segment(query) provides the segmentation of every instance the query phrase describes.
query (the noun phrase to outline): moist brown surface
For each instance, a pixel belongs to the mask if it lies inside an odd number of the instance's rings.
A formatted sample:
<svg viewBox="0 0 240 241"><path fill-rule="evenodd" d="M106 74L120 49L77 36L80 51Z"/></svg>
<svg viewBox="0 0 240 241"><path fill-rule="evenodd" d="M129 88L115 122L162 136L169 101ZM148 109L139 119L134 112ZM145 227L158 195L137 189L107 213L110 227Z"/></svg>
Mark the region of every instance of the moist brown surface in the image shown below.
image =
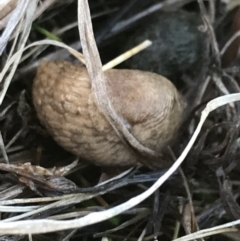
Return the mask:
<svg viewBox="0 0 240 241"><path fill-rule="evenodd" d="M139 164L138 157L123 144L105 117L99 110L96 104L94 96L91 90L91 85L86 68L67 62L53 62L42 61L39 67L33 86L33 100L39 119L49 132L57 143L67 150L76 155L92 162L100 166L130 166ZM134 70L109 70L105 72L107 92L114 108L123 121L138 141L147 147L159 152L170 142L179 126L181 122L183 113L183 102L181 97L172 83L162 76L153 73ZM161 160L159 160L159 166L161 166Z"/></svg>

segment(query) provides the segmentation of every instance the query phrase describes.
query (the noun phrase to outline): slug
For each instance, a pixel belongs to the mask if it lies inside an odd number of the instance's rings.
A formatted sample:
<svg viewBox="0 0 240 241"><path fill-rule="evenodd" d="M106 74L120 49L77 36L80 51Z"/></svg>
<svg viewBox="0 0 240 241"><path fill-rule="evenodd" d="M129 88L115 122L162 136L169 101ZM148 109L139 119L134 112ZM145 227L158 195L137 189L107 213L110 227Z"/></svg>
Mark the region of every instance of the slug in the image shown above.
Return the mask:
<svg viewBox="0 0 240 241"><path fill-rule="evenodd" d="M138 156L133 152L123 143L96 104L94 95L91 89L91 84L86 68L67 62L42 61L38 69L33 85L33 102L39 119L56 142L66 150L99 166L106 167L119 167L136 166L140 165ZM182 97L172 83L164 77L154 73L147 72L136 70L121 70L113 69L105 72L106 85L107 93L116 112L121 118L135 138L143 145L159 153L170 143L180 126L184 110L184 102ZM161 160L157 160L161 166Z"/></svg>

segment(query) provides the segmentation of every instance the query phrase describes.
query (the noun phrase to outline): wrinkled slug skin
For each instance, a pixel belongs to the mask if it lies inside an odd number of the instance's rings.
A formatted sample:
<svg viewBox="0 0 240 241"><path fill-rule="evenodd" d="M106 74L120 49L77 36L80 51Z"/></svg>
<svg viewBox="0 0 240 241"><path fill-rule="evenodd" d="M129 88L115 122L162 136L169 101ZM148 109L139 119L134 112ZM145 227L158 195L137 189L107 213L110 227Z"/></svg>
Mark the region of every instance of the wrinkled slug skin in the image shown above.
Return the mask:
<svg viewBox="0 0 240 241"><path fill-rule="evenodd" d="M57 143L70 152L100 166L129 166L138 165L138 158L124 145L108 122L105 117L99 110L95 102L94 95L91 91L91 85L86 68L67 62L63 62L42 61L38 69L33 86L33 101L39 119ZM181 122L183 111L183 102L181 97L172 83L162 76L153 73L134 70L115 70L106 70L105 75L108 95L114 108L137 140L147 147L159 152L168 144L175 134Z"/></svg>

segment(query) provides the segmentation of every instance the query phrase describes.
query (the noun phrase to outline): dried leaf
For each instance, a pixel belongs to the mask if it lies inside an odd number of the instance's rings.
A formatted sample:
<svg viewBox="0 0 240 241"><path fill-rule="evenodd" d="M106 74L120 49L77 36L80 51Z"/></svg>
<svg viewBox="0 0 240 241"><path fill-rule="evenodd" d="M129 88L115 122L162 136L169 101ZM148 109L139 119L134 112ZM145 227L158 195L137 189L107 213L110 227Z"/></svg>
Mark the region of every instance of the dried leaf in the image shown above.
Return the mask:
<svg viewBox="0 0 240 241"><path fill-rule="evenodd" d="M0 170L6 171L11 173L18 178L18 180L22 183L26 184L30 189L34 191L38 194L41 195L41 194L38 189L48 190L53 191L68 192L72 190L76 189L76 185L72 182L64 177L57 175L57 173L60 174L65 173L66 170L70 171L69 170L69 166L72 167L76 166L74 165L70 165L65 168L67 169L61 168L63 167L59 168L49 169L38 166L31 165L30 163L20 164L10 164L0 163Z"/></svg>

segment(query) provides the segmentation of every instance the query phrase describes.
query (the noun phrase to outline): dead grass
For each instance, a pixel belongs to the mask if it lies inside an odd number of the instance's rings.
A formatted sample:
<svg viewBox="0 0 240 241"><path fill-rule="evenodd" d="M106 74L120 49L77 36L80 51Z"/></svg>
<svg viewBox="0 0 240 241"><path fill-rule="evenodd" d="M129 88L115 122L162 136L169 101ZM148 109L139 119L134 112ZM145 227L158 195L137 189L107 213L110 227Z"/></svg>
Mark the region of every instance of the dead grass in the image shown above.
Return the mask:
<svg viewBox="0 0 240 241"><path fill-rule="evenodd" d="M211 237L207 240L239 240L240 209L239 204L239 99L239 63L236 58L223 65L227 51L238 51L230 47L239 39L239 29L232 33L230 28L235 12L229 10L224 13L219 12L221 1L213 1L209 6L200 1L150 1L136 8L137 1L89 1L94 29L96 33L97 47L91 31L91 22L86 0L57 2L45 0L41 4L36 0L30 1L20 1L11 16L5 14L0 24L4 29L0 41L0 49L2 53L0 79L1 83L0 102L1 106L0 121L0 145L2 152L0 167L0 209L1 213L0 240L18 240L22 239L37 240L69 240L90 239L102 237L115 240L148 240L152 239L184 241ZM183 82L184 95L189 100L186 117L181 133L176 139L175 145L168 149L171 157L175 162L168 170L149 170L145 168L129 170L115 179L101 185L97 185L101 169L79 160L56 145L41 126L36 118L31 99L31 86L36 69L41 59L56 59L79 60L87 66L99 105L105 110L105 114L121 138L140 151L150 154L156 154L143 146L131 135L116 114L104 90L104 76L98 50L107 64L110 59L104 53L106 44L111 51L119 48L117 38L126 33L126 27L138 28L134 24L137 19L159 10L165 11L171 8L175 10L186 8L191 10L199 7L203 22L202 30L207 31L209 38L209 62L199 78L195 80ZM82 46L79 42L79 33L76 26L79 26ZM93 74L97 72L101 74L99 79ZM228 24L226 19L232 19Z"/></svg>

